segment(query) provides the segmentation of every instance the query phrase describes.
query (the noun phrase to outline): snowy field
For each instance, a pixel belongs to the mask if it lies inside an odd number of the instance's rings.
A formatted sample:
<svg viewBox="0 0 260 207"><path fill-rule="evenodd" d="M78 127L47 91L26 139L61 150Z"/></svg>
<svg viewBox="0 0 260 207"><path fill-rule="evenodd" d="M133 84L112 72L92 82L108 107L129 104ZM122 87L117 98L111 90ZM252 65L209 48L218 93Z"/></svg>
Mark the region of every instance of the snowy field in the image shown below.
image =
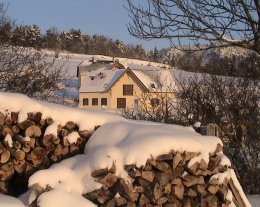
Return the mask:
<svg viewBox="0 0 260 207"><path fill-rule="evenodd" d="M252 205L252 207L260 207L260 195L249 195L247 196L249 200Z"/></svg>

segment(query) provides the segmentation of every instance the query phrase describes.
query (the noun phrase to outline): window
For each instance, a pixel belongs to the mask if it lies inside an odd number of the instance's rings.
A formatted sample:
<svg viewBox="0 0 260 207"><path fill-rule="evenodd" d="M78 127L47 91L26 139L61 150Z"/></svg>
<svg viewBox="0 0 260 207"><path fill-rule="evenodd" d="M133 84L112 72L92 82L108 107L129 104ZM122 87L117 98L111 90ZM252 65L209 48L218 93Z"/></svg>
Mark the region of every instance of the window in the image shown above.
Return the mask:
<svg viewBox="0 0 260 207"><path fill-rule="evenodd" d="M107 98L101 98L101 105L107 105Z"/></svg>
<svg viewBox="0 0 260 207"><path fill-rule="evenodd" d="M126 108L126 99L124 98L117 98L117 108Z"/></svg>
<svg viewBox="0 0 260 207"><path fill-rule="evenodd" d="M83 105L85 106L89 105L88 98L83 98Z"/></svg>
<svg viewBox="0 0 260 207"><path fill-rule="evenodd" d="M158 105L159 105L159 99L157 98L152 98L151 101L151 105L154 107Z"/></svg>
<svg viewBox="0 0 260 207"><path fill-rule="evenodd" d="M124 97L126 95L133 95L133 85L123 85L123 93Z"/></svg>
<svg viewBox="0 0 260 207"><path fill-rule="evenodd" d="M98 98L92 98L92 103L93 107L94 105L98 105Z"/></svg>

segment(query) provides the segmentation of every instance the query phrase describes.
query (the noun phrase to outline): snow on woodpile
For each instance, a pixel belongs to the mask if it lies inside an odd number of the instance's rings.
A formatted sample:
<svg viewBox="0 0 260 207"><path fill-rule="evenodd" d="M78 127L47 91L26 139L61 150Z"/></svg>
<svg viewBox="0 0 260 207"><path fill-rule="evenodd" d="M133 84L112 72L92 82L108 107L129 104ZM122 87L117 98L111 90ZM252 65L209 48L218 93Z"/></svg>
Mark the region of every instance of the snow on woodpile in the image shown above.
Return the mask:
<svg viewBox="0 0 260 207"><path fill-rule="evenodd" d="M0 193L0 207L25 207L25 205L19 200L13 197L8 196L4 195L1 195Z"/></svg>
<svg viewBox="0 0 260 207"><path fill-rule="evenodd" d="M64 107L58 105L45 103L33 100L25 96L17 94L0 93L0 193L12 195L17 195L23 192L27 188L28 176L40 169L44 169L59 161L77 154L83 153L85 145L96 126L115 120L120 120L124 118L109 115L101 114L97 112L85 111Z"/></svg>
<svg viewBox="0 0 260 207"><path fill-rule="evenodd" d="M84 155L80 155L64 161L46 170L41 171L33 175L30 179L29 185L40 195L37 199L40 207L52 207L51 202L52 196L55 192L59 193L63 192L63 196L70 197L77 193L81 195L80 200L89 199L98 206L119 206L123 205L136 206L151 206L177 203L177 206L182 206L190 204L192 206L219 206L223 204L234 206L239 205L241 201L245 206L250 206L233 172L230 168L230 161L222 152L222 143L219 138L201 136L194 132L192 128L172 125L167 125L144 122L122 121L102 125L92 136L86 146ZM229 181L232 177L232 185L242 200L233 200L233 194L229 187ZM49 201L48 205L43 204L43 197ZM58 206L56 202L56 207L63 206L68 206L63 203ZM39 193L36 189L40 189Z"/></svg>
<svg viewBox="0 0 260 207"><path fill-rule="evenodd" d="M230 161L222 152L223 144L219 138L202 136L196 133L192 127L185 127L147 122L129 121L117 116L82 110L67 108L51 104L41 103L16 94L8 94L0 93L0 107L2 112L19 111L18 122L26 120L27 112L40 112L44 118L51 117L55 124L50 125L49 133L53 133L56 137L58 128L71 121L77 124L80 130L92 130L95 126L100 125L87 142L84 153L62 161L53 165L48 169L38 171L29 178L29 186L32 190L29 197L28 202L31 206L47 207L96 206L169 206L213 206L250 206L237 179L230 165ZM70 142L75 143L75 133L69 137Z"/></svg>
<svg viewBox="0 0 260 207"><path fill-rule="evenodd" d="M92 111L88 110L88 111L80 109L66 107L57 104L49 103L38 101L31 99L26 96L20 94L8 93L0 93L0 112L6 114L13 112L19 112L18 118L18 122L22 122L26 120L29 112L42 112L42 118L45 119L51 117L54 121L54 125L64 125L70 121L76 123L79 127L80 130L93 130L95 126L103 124L109 122L123 120L123 118L109 114L100 113L96 111ZM51 132L55 133L55 126Z"/></svg>

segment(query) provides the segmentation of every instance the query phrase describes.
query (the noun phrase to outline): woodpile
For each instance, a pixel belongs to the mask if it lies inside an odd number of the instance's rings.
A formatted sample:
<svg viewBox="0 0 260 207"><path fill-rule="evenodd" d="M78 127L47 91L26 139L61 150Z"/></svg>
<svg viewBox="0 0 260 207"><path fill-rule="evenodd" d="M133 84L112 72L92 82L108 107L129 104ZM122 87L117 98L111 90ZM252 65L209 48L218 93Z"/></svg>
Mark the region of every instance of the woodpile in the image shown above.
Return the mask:
<svg viewBox="0 0 260 207"><path fill-rule="evenodd" d="M7 116L0 112L0 193L15 195L20 193L26 189L29 176L36 171L40 169L44 169L48 167L52 164L61 160L83 152L86 143L90 135L89 131L80 131L77 125L73 122L69 122L64 126L57 125L57 137L51 134L45 135L45 132L47 128L55 122L50 118L42 119L42 115L40 112L34 113L28 113L28 118L24 121L18 124L18 113L12 112ZM72 133L78 133L78 138L74 141L68 140L67 137Z"/></svg>
<svg viewBox="0 0 260 207"><path fill-rule="evenodd" d="M152 158L146 161L146 165L139 168L135 165L124 166L130 178L130 182L116 176L115 174L116 170L114 165L111 169L102 169L92 172L92 177L103 186L99 189L85 194L83 196L99 206L109 207L120 206L134 207L138 206L153 207L151 206L164 207L221 207L228 206L231 202L227 196L229 189L235 196L236 191L234 185L230 186L230 180L225 179L223 184L219 184L216 179L210 179L214 174L226 172L229 168L220 165L220 159L216 154L210 156L210 160L208 164L203 160L197 162L191 166L188 165L189 161L199 154L187 152L182 153L176 152L171 152L157 157L156 159ZM234 204L241 207L245 206L237 193L237 197L233 199Z"/></svg>

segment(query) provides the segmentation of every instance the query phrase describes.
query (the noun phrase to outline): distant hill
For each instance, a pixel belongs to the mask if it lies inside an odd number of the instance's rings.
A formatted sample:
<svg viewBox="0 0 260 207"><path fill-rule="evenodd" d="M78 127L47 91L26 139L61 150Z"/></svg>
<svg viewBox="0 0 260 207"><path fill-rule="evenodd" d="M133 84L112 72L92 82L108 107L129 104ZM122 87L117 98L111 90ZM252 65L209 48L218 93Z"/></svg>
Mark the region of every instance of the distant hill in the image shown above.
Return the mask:
<svg viewBox="0 0 260 207"><path fill-rule="evenodd" d="M218 48L212 49L205 51L201 51L189 53L173 48L162 50L163 55L164 59L160 61L168 64L186 71L205 73L213 74L217 75L234 76L244 77L247 78L260 79L260 56L256 52L238 47L224 47L222 48Z"/></svg>

